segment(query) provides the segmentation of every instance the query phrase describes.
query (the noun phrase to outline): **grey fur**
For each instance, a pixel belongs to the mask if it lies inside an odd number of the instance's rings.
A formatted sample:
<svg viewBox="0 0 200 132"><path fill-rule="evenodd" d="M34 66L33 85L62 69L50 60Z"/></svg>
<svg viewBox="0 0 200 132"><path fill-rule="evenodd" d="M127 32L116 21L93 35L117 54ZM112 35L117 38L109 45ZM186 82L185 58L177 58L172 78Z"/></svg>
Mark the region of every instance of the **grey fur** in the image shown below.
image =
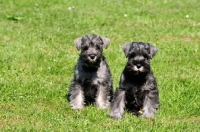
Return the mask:
<svg viewBox="0 0 200 132"><path fill-rule="evenodd" d="M122 46L123 52L124 50L125 55L128 59L128 61L122 73L120 80L120 85L115 94L114 97L111 107L111 111L108 115L113 118L118 119L122 118L126 109L136 115L148 118L153 117L156 113L156 111L159 107L159 95L156 80L151 70L150 65L150 59L155 55L158 50L155 46L148 43L140 42L131 42L133 43L126 44Z"/></svg>
<svg viewBox="0 0 200 132"><path fill-rule="evenodd" d="M113 93L112 78L110 70L105 58L102 54L104 46L106 49L109 43L109 39L105 37L100 36L93 34L89 34L91 35L86 35L80 38L75 39L75 45L77 49L77 50L81 50L81 52L77 65L75 66L75 70L74 77L71 84L68 96L69 97L69 101L72 108L73 109L83 109L85 105L90 104L95 104L98 108L102 109L106 109L110 108L110 102L112 98Z"/></svg>

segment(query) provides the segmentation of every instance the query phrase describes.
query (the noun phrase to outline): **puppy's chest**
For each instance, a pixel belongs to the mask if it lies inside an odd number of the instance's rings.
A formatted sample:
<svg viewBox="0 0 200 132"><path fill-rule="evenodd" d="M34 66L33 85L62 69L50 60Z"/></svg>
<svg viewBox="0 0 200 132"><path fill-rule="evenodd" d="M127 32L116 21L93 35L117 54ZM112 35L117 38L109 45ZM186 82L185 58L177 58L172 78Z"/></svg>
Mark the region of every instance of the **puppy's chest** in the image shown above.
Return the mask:
<svg viewBox="0 0 200 132"><path fill-rule="evenodd" d="M143 86L134 85L132 84L131 86L126 89L126 104L127 108L134 109L137 111L142 107L145 96L148 92L145 88L145 86L141 85Z"/></svg>
<svg viewBox="0 0 200 132"><path fill-rule="evenodd" d="M126 91L128 92L126 93L133 94L137 94L141 93L145 91L145 86L142 86L132 85L128 87Z"/></svg>
<svg viewBox="0 0 200 132"><path fill-rule="evenodd" d="M142 84L127 84L126 89L126 93L129 98L130 96L130 100L141 99L139 100L143 99L143 98L146 94L146 92L147 94L149 90L148 87L144 84L146 83Z"/></svg>
<svg viewBox="0 0 200 132"><path fill-rule="evenodd" d="M98 85L94 84L92 83L94 82L91 82L88 80L83 83L82 84L83 88L82 86L84 93L84 94L87 98L88 95L89 97L94 96L93 99L95 96L97 91Z"/></svg>
<svg viewBox="0 0 200 132"><path fill-rule="evenodd" d="M104 69L103 69L100 67L97 71L93 72L89 72L82 70L77 70L76 79L81 81L82 84L87 85L98 85L98 84L103 82L105 81L107 77L106 74L107 76L107 71Z"/></svg>
<svg viewBox="0 0 200 132"><path fill-rule="evenodd" d="M96 93L98 88L98 86L101 81L101 80L97 74L91 73L90 74L86 73L84 74L82 74L81 78L78 79L82 82L81 83L84 93L85 97L90 100L90 99L95 98Z"/></svg>
<svg viewBox="0 0 200 132"><path fill-rule="evenodd" d="M91 73L89 74L87 73L83 74L77 79L80 80L83 85L91 86L92 85L96 85L101 81L101 77L99 76L97 75L99 74Z"/></svg>

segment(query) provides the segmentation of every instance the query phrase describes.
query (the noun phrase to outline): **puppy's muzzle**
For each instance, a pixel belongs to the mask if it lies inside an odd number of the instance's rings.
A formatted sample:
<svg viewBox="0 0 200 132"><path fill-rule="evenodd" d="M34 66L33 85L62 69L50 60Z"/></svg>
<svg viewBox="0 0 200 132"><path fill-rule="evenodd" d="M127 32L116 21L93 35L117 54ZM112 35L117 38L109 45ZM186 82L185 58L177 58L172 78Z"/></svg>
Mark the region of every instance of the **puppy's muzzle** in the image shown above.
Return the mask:
<svg viewBox="0 0 200 132"><path fill-rule="evenodd" d="M95 61L97 57L96 56L95 54L92 54L88 55L89 60L94 61Z"/></svg>
<svg viewBox="0 0 200 132"><path fill-rule="evenodd" d="M140 64L139 63L133 66L133 70L137 72L143 72L144 71L144 67Z"/></svg>
<svg viewBox="0 0 200 132"><path fill-rule="evenodd" d="M142 66L141 64L137 64L136 66L139 70Z"/></svg>
<svg viewBox="0 0 200 132"><path fill-rule="evenodd" d="M90 56L89 54L89 58L92 60L95 60L96 59L96 55L92 54Z"/></svg>

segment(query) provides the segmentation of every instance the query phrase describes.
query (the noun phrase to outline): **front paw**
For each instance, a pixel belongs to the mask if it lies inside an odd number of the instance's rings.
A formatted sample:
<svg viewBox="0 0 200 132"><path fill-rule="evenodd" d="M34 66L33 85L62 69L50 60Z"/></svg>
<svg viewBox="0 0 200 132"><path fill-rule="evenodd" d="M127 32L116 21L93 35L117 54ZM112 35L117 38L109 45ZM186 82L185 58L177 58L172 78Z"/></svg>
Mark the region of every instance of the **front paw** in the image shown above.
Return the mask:
<svg viewBox="0 0 200 132"><path fill-rule="evenodd" d="M72 109L76 110L80 110L84 109L84 104L78 103L70 102L70 105Z"/></svg>
<svg viewBox="0 0 200 132"><path fill-rule="evenodd" d="M71 105L71 108L74 110L80 110L84 109L84 106L82 105Z"/></svg>
<svg viewBox="0 0 200 132"><path fill-rule="evenodd" d="M140 115L141 117L148 118L154 117L156 113L156 110L154 109L150 109L152 110L142 110L142 113Z"/></svg>
<svg viewBox="0 0 200 132"><path fill-rule="evenodd" d="M97 108L104 110L106 110L110 108L110 106L109 105L106 105L102 106L97 106Z"/></svg>
<svg viewBox="0 0 200 132"><path fill-rule="evenodd" d="M96 106L97 108L105 110L110 108L110 103L108 102L96 102Z"/></svg>
<svg viewBox="0 0 200 132"><path fill-rule="evenodd" d="M80 110L84 109L84 106L71 106L72 109L76 110Z"/></svg>
<svg viewBox="0 0 200 132"><path fill-rule="evenodd" d="M110 117L114 119L120 119L124 117L119 113L116 113L110 112L109 114L109 118Z"/></svg>

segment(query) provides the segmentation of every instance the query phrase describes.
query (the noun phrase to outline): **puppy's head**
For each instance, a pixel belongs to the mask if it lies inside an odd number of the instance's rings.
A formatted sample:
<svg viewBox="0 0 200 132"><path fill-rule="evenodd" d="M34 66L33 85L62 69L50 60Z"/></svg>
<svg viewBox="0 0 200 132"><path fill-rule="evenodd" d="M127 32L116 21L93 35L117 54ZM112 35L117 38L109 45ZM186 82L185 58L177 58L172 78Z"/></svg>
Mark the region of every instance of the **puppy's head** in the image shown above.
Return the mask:
<svg viewBox="0 0 200 132"><path fill-rule="evenodd" d="M125 55L128 59L127 65L126 66L126 70L130 71L128 72L132 72L136 75L139 74L148 73L150 70L150 58L151 60L156 53L157 53L158 49L153 45L148 43L140 42L131 42L133 43L129 43L122 46L123 52L124 50Z"/></svg>
<svg viewBox="0 0 200 132"><path fill-rule="evenodd" d="M81 37L74 40L75 45L77 49L77 50L81 50L80 58L84 64L85 66L90 67L98 67L101 61L102 54L103 50L103 46L105 48L107 48L110 41L108 38L101 36L100 36L93 34L89 34L91 35L86 35Z"/></svg>

